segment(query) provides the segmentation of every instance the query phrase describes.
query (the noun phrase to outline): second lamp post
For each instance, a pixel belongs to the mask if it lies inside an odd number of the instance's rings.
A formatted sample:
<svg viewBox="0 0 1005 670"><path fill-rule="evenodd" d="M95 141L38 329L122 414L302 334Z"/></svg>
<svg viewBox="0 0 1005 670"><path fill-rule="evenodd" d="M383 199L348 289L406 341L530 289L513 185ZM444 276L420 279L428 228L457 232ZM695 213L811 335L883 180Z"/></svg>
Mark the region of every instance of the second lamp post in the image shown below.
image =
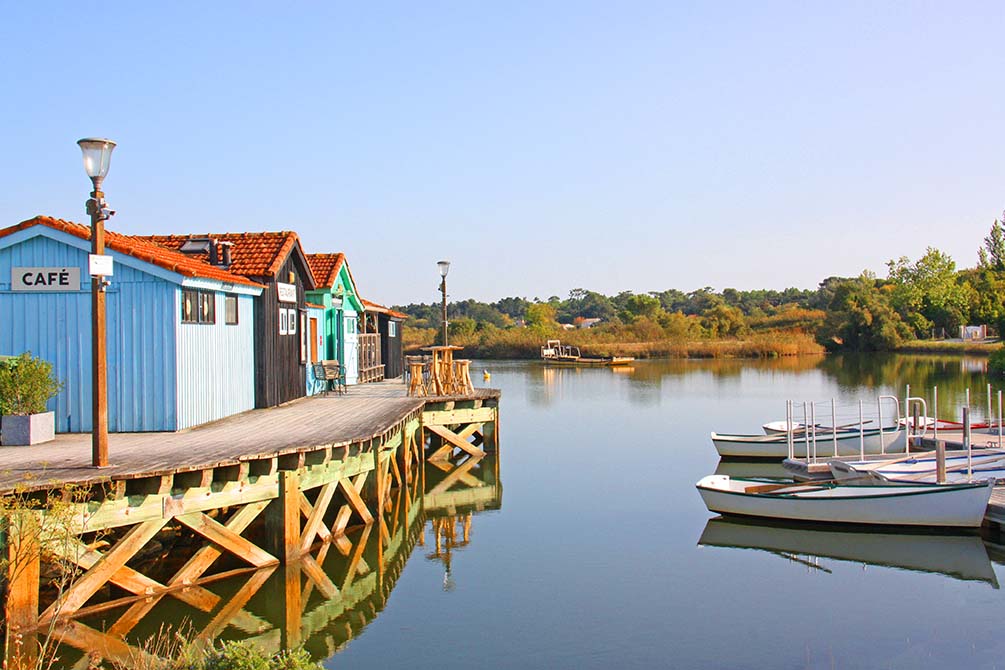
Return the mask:
<svg viewBox="0 0 1005 670"><path fill-rule="evenodd" d="M440 290L442 294L442 343L445 347L448 343L447 301L446 279L449 269L450 261L442 260L437 263L441 277L441 281Z"/></svg>

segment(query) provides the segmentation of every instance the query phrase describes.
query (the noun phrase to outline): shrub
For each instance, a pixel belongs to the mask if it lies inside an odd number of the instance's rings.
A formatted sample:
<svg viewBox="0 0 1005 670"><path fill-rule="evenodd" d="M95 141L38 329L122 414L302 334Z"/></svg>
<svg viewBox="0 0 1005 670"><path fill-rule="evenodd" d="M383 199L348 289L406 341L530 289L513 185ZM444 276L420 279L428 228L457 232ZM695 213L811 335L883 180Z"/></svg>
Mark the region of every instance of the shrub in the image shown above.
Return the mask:
<svg viewBox="0 0 1005 670"><path fill-rule="evenodd" d="M63 384L53 377L51 364L41 359L31 357L29 351L18 357L0 362L0 415L26 415L46 412L46 403L62 389Z"/></svg>

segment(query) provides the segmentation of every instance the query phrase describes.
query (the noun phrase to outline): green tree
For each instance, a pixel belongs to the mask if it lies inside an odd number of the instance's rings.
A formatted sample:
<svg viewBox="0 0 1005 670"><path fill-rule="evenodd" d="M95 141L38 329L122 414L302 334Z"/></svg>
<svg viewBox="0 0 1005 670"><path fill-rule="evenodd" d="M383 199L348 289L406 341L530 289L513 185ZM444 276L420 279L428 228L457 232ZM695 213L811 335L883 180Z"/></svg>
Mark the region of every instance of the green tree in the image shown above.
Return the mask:
<svg viewBox="0 0 1005 670"><path fill-rule="evenodd" d="M1001 222L996 218L987 237L984 238L984 245L979 251L979 267L983 269L989 269L998 272L1005 272L1005 231ZM1003 219L1005 219L1005 212L1003 212Z"/></svg>
<svg viewBox="0 0 1005 670"><path fill-rule="evenodd" d="M702 322L711 337L736 337L744 334L749 331L744 314L739 308L725 303L720 303L712 306L704 311L702 315Z"/></svg>
<svg viewBox="0 0 1005 670"><path fill-rule="evenodd" d="M969 285L958 281L955 262L946 254L930 246L923 257L913 264L907 257L889 261L889 278L893 285L891 303L905 321L911 324L916 334L922 334L932 325L954 331L967 322L969 315Z"/></svg>
<svg viewBox="0 0 1005 670"><path fill-rule="evenodd" d="M818 341L829 349L848 349L864 351L877 351L893 349L902 342L908 330L896 310L892 307L886 293L878 288L876 280L866 273L858 278L844 281L833 287L834 293L825 322L818 333Z"/></svg>

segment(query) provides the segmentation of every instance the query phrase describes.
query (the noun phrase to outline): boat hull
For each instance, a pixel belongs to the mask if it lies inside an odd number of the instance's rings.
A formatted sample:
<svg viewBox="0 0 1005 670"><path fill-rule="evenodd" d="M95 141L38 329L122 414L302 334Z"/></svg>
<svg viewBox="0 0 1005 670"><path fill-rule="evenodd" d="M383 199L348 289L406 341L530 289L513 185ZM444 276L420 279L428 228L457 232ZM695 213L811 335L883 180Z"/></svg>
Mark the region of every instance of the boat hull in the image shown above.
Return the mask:
<svg viewBox="0 0 1005 670"><path fill-rule="evenodd" d="M543 359L546 365L573 367L610 367L627 365L634 362L635 359L630 357L617 357L609 359L591 359L587 358L571 359L563 359L547 358Z"/></svg>
<svg viewBox="0 0 1005 670"><path fill-rule="evenodd" d="M783 434L767 435L727 435L712 433L711 438L716 449L720 456L731 457L783 459L789 457L787 436ZM906 431L890 429L880 434L879 430L864 431L864 448L866 454L895 453L904 452L906 447ZM837 456L853 456L860 453L860 435L858 430L838 433L837 442ZM834 441L831 435L818 435L816 439L816 456L824 458L834 455ZM798 458L806 458L807 445L805 440L796 439L794 443L794 455ZM809 446L810 456L814 455L812 441Z"/></svg>
<svg viewBox="0 0 1005 670"><path fill-rule="evenodd" d="M697 487L707 508L719 514L793 521L891 526L975 528L982 523L992 489L990 483L972 484L957 486L907 485L803 487L808 492L795 494L772 494L749 492L742 489L763 485L763 482L730 479L720 475L711 475L698 482Z"/></svg>

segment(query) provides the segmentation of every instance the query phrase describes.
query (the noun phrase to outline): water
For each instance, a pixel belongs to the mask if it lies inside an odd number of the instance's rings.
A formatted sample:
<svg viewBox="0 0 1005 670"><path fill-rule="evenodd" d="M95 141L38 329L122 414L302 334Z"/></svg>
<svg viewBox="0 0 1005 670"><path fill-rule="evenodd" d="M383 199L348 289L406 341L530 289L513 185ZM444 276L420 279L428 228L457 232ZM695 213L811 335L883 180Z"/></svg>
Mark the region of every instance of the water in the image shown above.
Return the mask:
<svg viewBox="0 0 1005 670"><path fill-rule="evenodd" d="M766 668L990 668L1005 666L1005 643L998 630L1005 599L999 587L1005 548L979 536L867 533L744 524L712 519L693 486L698 479L719 469L733 474L770 474L771 464L719 463L708 432L756 432L763 421L785 417L785 398L835 399L844 408L886 393L931 395L932 385L939 385L939 417L956 418L966 387L972 389L975 414L982 417L987 379L983 360L908 356L785 359L774 361L644 361L629 370L545 368L535 362L476 362L474 372L491 369L491 385L502 389L499 460L488 459L470 472L475 489L489 497L454 509L424 510L398 496L399 514L390 522L393 545L382 554L357 531L350 537L368 571L333 549L318 561L340 593L337 600L281 586L292 582L282 568L237 609L249 616L216 625L221 638L255 638L270 644L290 641L282 629L283 603L299 603L315 630L303 643L330 668ZM183 616L168 606L130 633L137 639ZM247 576L209 587L227 599L240 592ZM217 611L185 615L197 631L212 627ZM427 492L447 475L427 470ZM84 622L99 630L112 620Z"/></svg>

